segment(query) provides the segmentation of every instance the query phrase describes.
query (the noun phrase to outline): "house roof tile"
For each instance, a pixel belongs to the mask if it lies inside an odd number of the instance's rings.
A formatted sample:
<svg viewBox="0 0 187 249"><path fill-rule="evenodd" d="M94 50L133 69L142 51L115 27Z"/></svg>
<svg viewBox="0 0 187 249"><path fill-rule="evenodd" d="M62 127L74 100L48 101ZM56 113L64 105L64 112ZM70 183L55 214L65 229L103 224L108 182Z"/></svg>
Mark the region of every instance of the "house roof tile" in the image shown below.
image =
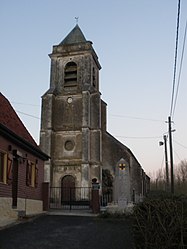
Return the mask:
<svg viewBox="0 0 187 249"><path fill-rule="evenodd" d="M28 142L32 145L36 147L38 147L38 146L20 119L15 111L6 97L1 93L0 94L0 123L10 130L18 136Z"/></svg>

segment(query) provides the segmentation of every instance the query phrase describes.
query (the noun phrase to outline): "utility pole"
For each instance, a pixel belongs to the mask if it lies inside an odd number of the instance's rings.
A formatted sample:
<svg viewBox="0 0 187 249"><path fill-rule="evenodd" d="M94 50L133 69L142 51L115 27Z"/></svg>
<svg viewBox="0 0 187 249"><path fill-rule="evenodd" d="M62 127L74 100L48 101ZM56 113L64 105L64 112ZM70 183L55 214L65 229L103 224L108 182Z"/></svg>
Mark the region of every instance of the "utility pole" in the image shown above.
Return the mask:
<svg viewBox="0 0 187 249"><path fill-rule="evenodd" d="M169 192L169 177L168 162L167 147L167 135L165 135L163 136L164 140L165 154L165 168L166 172L165 170L166 174L166 191Z"/></svg>
<svg viewBox="0 0 187 249"><path fill-rule="evenodd" d="M163 136L164 142L160 141L159 144L160 146L164 145L165 161L165 175L166 173L165 188L166 192L169 192L169 174L168 165L168 161L167 146L167 135L165 135Z"/></svg>
<svg viewBox="0 0 187 249"><path fill-rule="evenodd" d="M170 155L170 166L171 182L171 193L174 194L174 180L173 165L173 155L172 140L172 135L171 122L171 118L169 115L168 119L169 131L168 130L169 134L169 139Z"/></svg>

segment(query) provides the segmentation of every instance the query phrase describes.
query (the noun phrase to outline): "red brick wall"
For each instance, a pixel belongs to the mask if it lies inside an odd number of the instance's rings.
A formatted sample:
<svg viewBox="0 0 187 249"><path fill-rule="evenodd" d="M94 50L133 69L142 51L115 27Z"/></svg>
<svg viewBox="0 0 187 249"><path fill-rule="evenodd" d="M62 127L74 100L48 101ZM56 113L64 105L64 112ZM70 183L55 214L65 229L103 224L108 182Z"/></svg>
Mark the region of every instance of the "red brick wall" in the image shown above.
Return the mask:
<svg viewBox="0 0 187 249"><path fill-rule="evenodd" d="M12 195L12 191L11 193L12 189L11 186L1 183L0 184L0 197L11 197Z"/></svg>
<svg viewBox="0 0 187 249"><path fill-rule="evenodd" d="M18 198L25 198L29 199L42 200L42 184L44 180L44 161L27 151L22 149L22 148L0 136L0 150L2 150L8 153L12 153L12 151L16 149L22 153L22 156L26 158L25 160L19 159L18 172ZM26 183L26 171L27 159L35 163L37 159L38 177L38 184L36 188L35 187L27 186ZM11 185L0 183L0 197L11 197L12 195L12 185ZM8 149L11 144L11 151L8 151Z"/></svg>

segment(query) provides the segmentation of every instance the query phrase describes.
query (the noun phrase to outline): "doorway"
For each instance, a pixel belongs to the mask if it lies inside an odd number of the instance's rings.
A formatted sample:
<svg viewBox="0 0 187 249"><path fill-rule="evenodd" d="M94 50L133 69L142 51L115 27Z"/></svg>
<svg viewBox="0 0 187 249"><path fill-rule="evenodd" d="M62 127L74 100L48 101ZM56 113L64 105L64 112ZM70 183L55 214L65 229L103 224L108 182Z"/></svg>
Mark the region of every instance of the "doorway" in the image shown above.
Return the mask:
<svg viewBox="0 0 187 249"><path fill-rule="evenodd" d="M67 203L71 201L75 201L75 179L74 177L70 175L67 175L63 177L61 181L61 203Z"/></svg>

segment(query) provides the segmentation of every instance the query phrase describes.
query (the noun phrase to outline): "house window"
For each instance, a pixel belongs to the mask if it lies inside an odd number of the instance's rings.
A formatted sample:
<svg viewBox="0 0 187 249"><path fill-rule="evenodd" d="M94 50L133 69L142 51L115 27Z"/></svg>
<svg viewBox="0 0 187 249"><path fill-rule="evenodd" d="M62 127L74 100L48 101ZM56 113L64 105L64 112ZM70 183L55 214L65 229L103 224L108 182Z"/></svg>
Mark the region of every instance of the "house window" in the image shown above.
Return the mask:
<svg viewBox="0 0 187 249"><path fill-rule="evenodd" d="M27 163L26 178L26 185L29 186L33 187L37 187L38 183L38 169L35 163L28 161Z"/></svg>
<svg viewBox="0 0 187 249"><path fill-rule="evenodd" d="M7 154L4 152L0 151L0 182L5 183L6 185L7 181Z"/></svg>
<svg viewBox="0 0 187 249"><path fill-rule="evenodd" d="M70 62L66 64L64 71L64 84L65 88L67 86L73 86L77 85L77 64L74 62Z"/></svg>

